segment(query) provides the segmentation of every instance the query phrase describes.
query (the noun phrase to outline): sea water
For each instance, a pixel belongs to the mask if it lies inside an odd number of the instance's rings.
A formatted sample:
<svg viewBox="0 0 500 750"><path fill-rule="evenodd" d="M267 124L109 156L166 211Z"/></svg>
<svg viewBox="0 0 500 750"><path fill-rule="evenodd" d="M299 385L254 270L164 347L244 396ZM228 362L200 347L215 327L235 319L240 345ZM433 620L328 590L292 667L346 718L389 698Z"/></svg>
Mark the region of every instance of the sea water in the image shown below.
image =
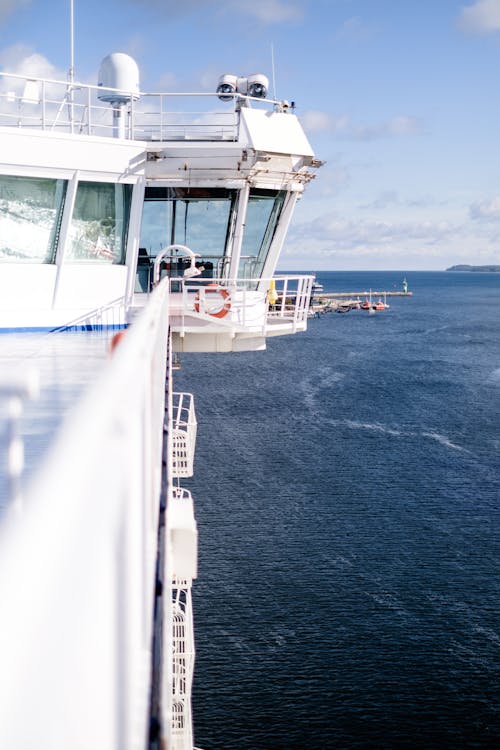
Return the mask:
<svg viewBox="0 0 500 750"><path fill-rule="evenodd" d="M193 589L197 651L194 691L195 744L205 750L311 750L366 748L500 748L499 670L500 326L500 274L407 273L412 298L389 297L390 309L371 315L359 310L342 315L332 313L310 321L307 333L269 340L267 352L209 355L184 355L176 386L195 393L199 427L194 479L186 483L194 494L200 536L199 577ZM403 273L351 273L317 274L326 291L401 290Z"/></svg>

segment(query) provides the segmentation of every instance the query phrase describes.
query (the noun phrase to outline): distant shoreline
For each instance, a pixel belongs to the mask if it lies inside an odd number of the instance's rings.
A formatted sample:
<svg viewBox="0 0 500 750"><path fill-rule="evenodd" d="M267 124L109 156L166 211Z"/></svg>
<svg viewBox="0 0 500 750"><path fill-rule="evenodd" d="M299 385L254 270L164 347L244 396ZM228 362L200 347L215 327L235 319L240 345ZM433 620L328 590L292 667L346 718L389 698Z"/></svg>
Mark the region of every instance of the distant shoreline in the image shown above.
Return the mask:
<svg viewBox="0 0 500 750"><path fill-rule="evenodd" d="M445 270L448 271L454 271L477 272L500 272L500 265L489 265L479 266L463 264L461 265L455 265L450 267Z"/></svg>

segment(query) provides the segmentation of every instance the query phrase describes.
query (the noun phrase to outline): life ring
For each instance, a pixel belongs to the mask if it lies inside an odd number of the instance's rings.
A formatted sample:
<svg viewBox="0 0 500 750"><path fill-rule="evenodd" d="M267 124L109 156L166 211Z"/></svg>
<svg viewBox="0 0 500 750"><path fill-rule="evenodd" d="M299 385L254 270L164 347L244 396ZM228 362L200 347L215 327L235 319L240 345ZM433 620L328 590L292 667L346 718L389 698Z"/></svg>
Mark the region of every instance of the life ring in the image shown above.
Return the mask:
<svg viewBox="0 0 500 750"><path fill-rule="evenodd" d="M114 334L112 338L110 343L109 350L111 354L113 353L120 342L124 337L125 335L125 331L119 331L118 333Z"/></svg>
<svg viewBox="0 0 500 750"><path fill-rule="evenodd" d="M222 306L217 311L213 312L207 310L207 314L211 315L212 317L221 318L225 317L231 308L231 303L230 294L228 290L216 284L208 284L204 289L205 295L210 294L214 294L216 293L220 295L222 302ZM200 289L196 293L194 303L194 309L197 313L200 312Z"/></svg>

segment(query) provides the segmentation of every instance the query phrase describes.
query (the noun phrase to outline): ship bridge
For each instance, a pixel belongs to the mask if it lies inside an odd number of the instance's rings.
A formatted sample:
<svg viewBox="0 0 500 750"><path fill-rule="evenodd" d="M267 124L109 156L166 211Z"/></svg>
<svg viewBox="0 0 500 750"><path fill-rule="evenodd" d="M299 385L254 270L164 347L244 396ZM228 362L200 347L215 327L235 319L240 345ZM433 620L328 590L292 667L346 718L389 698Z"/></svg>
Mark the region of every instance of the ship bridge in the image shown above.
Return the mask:
<svg viewBox="0 0 500 750"><path fill-rule="evenodd" d="M166 275L171 279L173 347L181 351L221 351L264 348L266 336L293 333L305 329L312 281L306 277L275 277L275 271L296 202L319 164L290 103L268 99L265 76L222 76L216 93L144 93L139 90L134 66L126 55L117 54L103 60L98 86L0 74L0 127L4 157L0 161L0 229L3 241L0 250L0 328L54 328L72 322L90 326L103 310L113 309L112 325L126 325L146 301L155 284Z"/></svg>

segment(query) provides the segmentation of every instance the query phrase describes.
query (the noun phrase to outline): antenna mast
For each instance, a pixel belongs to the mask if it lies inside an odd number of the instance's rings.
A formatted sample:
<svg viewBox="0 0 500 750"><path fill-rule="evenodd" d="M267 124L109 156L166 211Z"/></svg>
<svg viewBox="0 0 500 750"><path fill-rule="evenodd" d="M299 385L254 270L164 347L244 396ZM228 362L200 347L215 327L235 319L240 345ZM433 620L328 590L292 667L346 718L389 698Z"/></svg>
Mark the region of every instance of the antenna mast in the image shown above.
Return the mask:
<svg viewBox="0 0 500 750"><path fill-rule="evenodd" d="M70 0L70 59L69 78L70 84L74 84L74 0Z"/></svg>
<svg viewBox="0 0 500 750"><path fill-rule="evenodd" d="M70 0L70 65L68 77L69 79L69 83L66 96L67 96L69 104L69 113L70 127L72 134L74 131L74 58L74 4L73 0Z"/></svg>
<svg viewBox="0 0 500 750"><path fill-rule="evenodd" d="M272 71L273 93L273 97L274 101L277 101L276 88L275 71L274 50L274 45L275 44L271 43L271 59Z"/></svg>

